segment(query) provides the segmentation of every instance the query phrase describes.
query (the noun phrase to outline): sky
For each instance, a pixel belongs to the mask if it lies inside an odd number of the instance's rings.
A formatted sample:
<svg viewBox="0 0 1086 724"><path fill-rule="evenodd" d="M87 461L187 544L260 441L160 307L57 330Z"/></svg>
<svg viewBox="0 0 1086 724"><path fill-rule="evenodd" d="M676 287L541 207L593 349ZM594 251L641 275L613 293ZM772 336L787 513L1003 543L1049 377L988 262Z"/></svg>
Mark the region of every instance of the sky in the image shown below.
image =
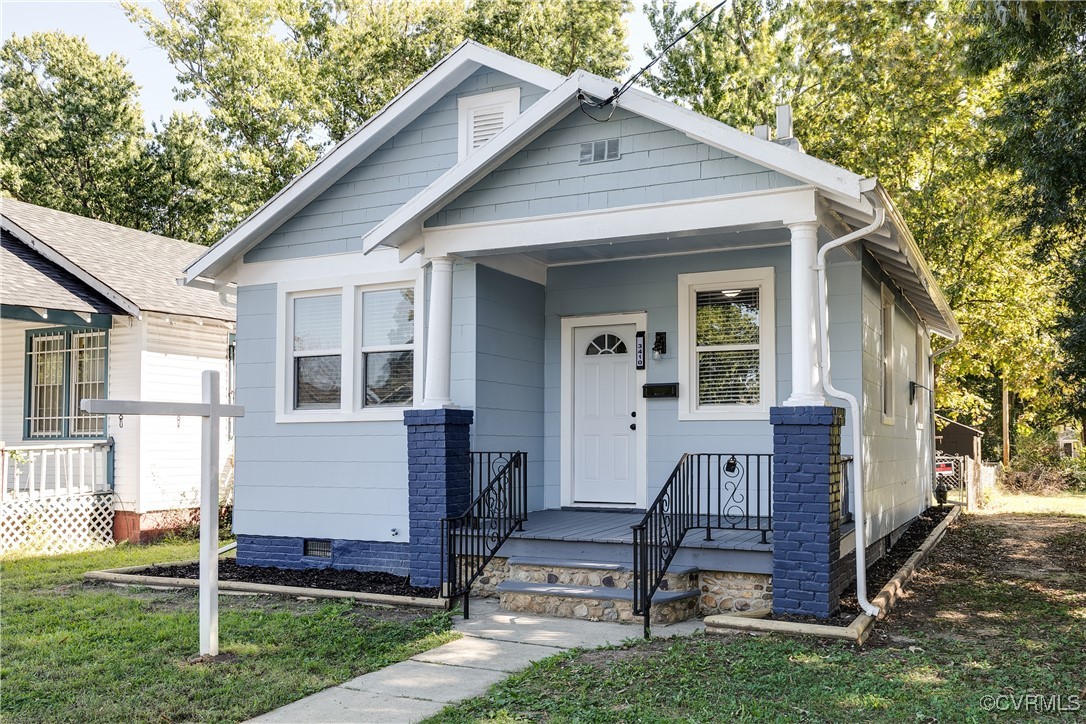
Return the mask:
<svg viewBox="0 0 1086 724"><path fill-rule="evenodd" d="M36 31L60 30L70 34L85 36L93 51L104 55L115 52L127 59L129 71L140 88L140 100L148 126L161 118L168 118L174 110L207 110L200 100L181 102L174 99L175 71L164 52L149 42L138 27L126 18L118 2L107 0L0 0L0 36L5 40L13 34L26 35ZM636 11L628 16L629 34L633 71L639 68L648 60L641 49L652 37L650 26L640 7L640 0L635 0ZM148 5L157 6L158 2L149 0Z"/></svg>

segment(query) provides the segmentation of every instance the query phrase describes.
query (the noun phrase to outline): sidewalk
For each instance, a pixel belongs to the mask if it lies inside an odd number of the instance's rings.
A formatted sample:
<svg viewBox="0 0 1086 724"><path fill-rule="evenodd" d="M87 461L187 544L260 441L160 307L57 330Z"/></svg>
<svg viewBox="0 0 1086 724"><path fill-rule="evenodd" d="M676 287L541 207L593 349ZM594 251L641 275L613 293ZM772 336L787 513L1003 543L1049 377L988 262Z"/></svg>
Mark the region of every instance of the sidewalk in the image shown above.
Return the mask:
<svg viewBox="0 0 1086 724"><path fill-rule="evenodd" d="M500 611L496 599L473 599L471 605L472 619L456 621L454 628L463 634L462 638L385 668L323 691L256 718L254 722L348 722L384 724L419 721L435 714L450 703L482 694L492 685L538 660L571 648L582 647L593 648L642 636L641 626L547 617ZM654 635L661 637L689 634L704 627L699 618L680 623L654 626Z"/></svg>

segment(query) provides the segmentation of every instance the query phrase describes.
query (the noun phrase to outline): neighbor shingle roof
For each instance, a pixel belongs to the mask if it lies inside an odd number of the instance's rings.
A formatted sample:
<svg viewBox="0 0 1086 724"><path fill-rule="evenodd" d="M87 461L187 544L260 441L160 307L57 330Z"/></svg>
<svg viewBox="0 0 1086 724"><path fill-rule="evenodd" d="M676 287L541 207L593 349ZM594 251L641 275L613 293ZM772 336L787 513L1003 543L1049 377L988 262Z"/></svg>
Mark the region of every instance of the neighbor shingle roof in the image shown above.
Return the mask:
<svg viewBox="0 0 1086 724"><path fill-rule="evenodd" d="M84 313L125 314L122 310L73 275L52 263L3 230L0 237L0 303L26 307L36 307Z"/></svg>
<svg viewBox="0 0 1086 724"><path fill-rule="evenodd" d="M222 303L217 292L180 286L176 282L186 267L206 249L194 244L45 208L3 197L0 201L0 214L41 243L64 257L77 267L137 306L139 310L229 320L235 320L235 309Z"/></svg>

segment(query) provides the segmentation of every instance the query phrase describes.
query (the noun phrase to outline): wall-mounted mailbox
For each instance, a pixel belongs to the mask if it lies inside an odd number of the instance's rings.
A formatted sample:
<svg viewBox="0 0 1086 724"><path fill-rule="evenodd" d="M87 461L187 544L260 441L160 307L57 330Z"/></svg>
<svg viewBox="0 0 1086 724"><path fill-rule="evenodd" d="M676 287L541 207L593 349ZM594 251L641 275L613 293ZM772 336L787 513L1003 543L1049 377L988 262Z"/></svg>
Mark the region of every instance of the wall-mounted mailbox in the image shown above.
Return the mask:
<svg viewBox="0 0 1086 724"><path fill-rule="evenodd" d="M648 399L678 398L678 383L650 383L643 386L643 397Z"/></svg>

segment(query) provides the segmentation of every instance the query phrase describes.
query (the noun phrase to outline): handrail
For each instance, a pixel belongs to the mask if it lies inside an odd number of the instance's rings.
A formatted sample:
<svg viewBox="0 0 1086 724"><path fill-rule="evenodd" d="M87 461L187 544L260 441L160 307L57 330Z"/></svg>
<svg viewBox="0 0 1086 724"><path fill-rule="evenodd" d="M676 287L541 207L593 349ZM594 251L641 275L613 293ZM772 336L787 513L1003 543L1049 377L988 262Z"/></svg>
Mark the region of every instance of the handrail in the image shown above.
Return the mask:
<svg viewBox="0 0 1086 724"><path fill-rule="evenodd" d="M441 519L442 592L449 598L463 597L464 618L469 616L470 588L513 531L521 527L527 518L527 454L521 451L510 453L472 453L472 478L481 477L478 471L488 471L489 467L481 467L481 460L490 465L495 459L503 461L486 486L477 494L462 515Z"/></svg>
<svg viewBox="0 0 1086 724"><path fill-rule="evenodd" d="M652 599L687 534L693 529L704 530L705 540L712 540L713 530L752 530L761 532L762 543L767 543L772 526L772 454L685 453L639 524L633 526L633 614L643 616L645 637L649 637Z"/></svg>

